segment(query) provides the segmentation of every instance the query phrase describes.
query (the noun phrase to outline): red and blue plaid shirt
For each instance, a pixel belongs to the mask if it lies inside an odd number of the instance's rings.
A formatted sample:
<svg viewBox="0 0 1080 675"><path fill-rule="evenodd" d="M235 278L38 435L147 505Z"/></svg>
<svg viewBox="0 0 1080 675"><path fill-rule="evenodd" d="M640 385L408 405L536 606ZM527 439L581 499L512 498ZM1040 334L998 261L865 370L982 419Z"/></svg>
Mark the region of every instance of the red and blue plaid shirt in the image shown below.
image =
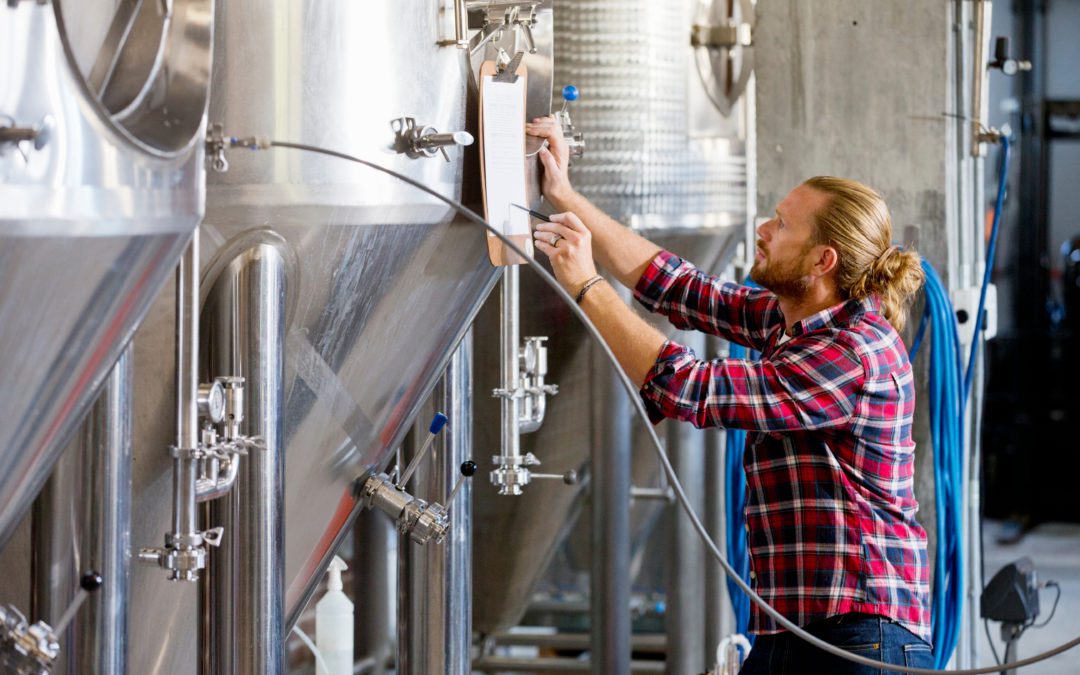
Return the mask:
<svg viewBox="0 0 1080 675"><path fill-rule="evenodd" d="M929 573L925 531L914 518L918 507L913 491L914 453L911 430L915 400L912 373L906 350L894 328L879 313L878 299L849 300L789 326L790 339L780 342L786 325L775 296L770 292L719 281L670 253L660 252L636 285L635 296L648 310L666 315L677 328L703 331L761 352L760 361L732 359L700 360L688 348L667 341L640 392L654 422L666 417L690 422L696 426L748 430L744 461L748 490L745 511L753 588L776 609L798 625L851 611L889 617L930 642ZM751 632L772 634L782 629L753 604Z"/></svg>

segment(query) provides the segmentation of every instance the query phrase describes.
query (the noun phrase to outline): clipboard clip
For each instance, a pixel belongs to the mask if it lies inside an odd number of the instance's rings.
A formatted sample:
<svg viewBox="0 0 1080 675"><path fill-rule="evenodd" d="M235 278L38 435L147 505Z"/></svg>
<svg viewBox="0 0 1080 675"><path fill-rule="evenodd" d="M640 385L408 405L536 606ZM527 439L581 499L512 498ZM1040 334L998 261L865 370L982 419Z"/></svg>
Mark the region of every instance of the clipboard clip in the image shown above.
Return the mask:
<svg viewBox="0 0 1080 675"><path fill-rule="evenodd" d="M518 51L512 59L508 58L507 54L504 50L500 48L496 62L496 69L497 73L493 79L494 82L505 83L515 83L519 77L516 73L526 52Z"/></svg>

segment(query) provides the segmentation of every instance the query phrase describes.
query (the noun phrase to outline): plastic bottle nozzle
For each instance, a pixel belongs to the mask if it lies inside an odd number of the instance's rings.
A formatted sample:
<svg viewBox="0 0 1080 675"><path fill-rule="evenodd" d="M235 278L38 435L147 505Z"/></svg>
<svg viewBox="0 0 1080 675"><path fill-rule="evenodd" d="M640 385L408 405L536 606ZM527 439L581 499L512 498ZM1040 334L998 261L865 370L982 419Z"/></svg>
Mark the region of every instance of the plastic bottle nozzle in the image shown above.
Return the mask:
<svg viewBox="0 0 1080 675"><path fill-rule="evenodd" d="M328 575L327 588L328 591L341 591L343 588L341 573L348 568L346 564L340 557L335 555L328 568L327 575Z"/></svg>

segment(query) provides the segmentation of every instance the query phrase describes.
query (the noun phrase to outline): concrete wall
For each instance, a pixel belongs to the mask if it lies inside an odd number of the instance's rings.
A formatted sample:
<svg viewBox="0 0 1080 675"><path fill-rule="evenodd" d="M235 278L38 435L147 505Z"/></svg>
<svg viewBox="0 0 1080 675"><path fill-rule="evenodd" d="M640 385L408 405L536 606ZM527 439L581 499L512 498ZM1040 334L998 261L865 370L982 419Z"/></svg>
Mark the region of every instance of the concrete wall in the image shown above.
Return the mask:
<svg viewBox="0 0 1080 675"><path fill-rule="evenodd" d="M919 247L944 268L946 158L945 145L949 89L946 67L952 57L947 44L949 29L949 4L938 0L836 0L828 3L799 0L758 0L759 23L756 37L758 202L759 214L769 214L789 190L809 176L824 174L852 177L881 190L891 209L898 239L907 225L920 225Z"/></svg>
<svg viewBox="0 0 1080 675"><path fill-rule="evenodd" d="M855 178L882 192L893 215L895 239L909 245L913 233L918 248L944 276L947 264L947 185L950 178L948 136L953 121L943 113L954 108L948 67L955 57L950 43L951 3L934 0L835 0L826 3L801 0L759 0L756 38L758 214L770 214L787 192L809 176L824 174ZM926 358L915 363L918 406L915 428L916 452L916 494L920 503L919 519L929 532L931 557L935 543L932 458L927 409Z"/></svg>

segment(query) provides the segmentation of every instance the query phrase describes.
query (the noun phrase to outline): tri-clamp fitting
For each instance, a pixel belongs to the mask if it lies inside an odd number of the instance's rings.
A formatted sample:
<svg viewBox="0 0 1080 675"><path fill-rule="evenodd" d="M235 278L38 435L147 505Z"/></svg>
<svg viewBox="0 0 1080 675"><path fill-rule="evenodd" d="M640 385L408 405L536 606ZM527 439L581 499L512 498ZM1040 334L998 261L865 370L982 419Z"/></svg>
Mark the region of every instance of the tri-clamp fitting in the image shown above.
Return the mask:
<svg viewBox="0 0 1080 675"><path fill-rule="evenodd" d="M376 474L370 476L361 484L358 495L365 507L378 509L394 519L399 533L408 535L415 543L425 544L432 539L438 544L443 542L449 526L449 515L445 507L437 503L428 503L398 488L387 474Z"/></svg>
<svg viewBox="0 0 1080 675"><path fill-rule="evenodd" d="M41 620L31 625L18 609L10 605L0 605L0 661L16 675L42 675L52 672L54 662L59 655L60 649L59 639L51 627Z"/></svg>

